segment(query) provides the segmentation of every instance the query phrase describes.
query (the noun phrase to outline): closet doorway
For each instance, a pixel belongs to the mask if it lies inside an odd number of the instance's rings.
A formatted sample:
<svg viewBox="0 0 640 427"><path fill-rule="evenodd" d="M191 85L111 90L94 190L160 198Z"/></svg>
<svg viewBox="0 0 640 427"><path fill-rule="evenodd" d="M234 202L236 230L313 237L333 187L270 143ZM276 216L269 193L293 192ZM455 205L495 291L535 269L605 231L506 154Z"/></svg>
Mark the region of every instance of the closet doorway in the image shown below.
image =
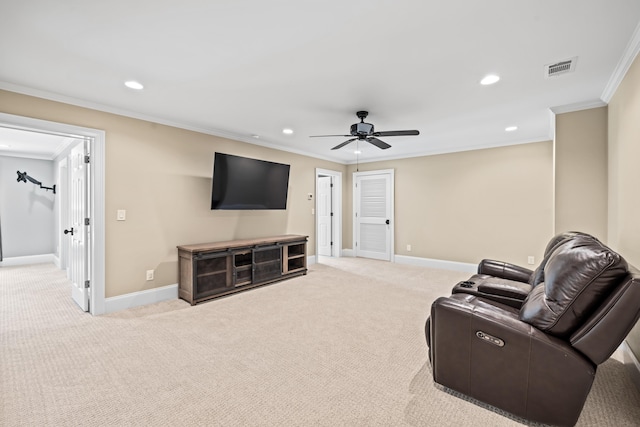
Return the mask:
<svg viewBox="0 0 640 427"><path fill-rule="evenodd" d="M80 201L76 198L76 203L82 203L86 208L79 219L82 223L73 226L73 236L77 235L78 227L85 247L75 254L75 258L81 267L75 271L84 270L82 281L77 278L76 289L71 290L71 296L79 304L82 309L96 315L105 313L105 242L104 193L105 181L104 173L105 132L101 130L7 114L0 113L0 128L30 132L36 135L49 135L68 138L81 141L88 151L81 156L82 166L86 173L83 180L86 184L85 199ZM58 176L59 190L67 188L66 206L62 206L63 202L59 201L59 218L73 218L70 194L73 190L72 180L62 183ZM71 233L71 227L60 222L57 228L57 247L61 249ZM52 160L59 162L58 171L63 171L71 166L70 159L64 160L69 153L62 152L56 153ZM71 266L70 258L74 256L68 250L64 253L59 249L55 256L63 259L58 261Z"/></svg>

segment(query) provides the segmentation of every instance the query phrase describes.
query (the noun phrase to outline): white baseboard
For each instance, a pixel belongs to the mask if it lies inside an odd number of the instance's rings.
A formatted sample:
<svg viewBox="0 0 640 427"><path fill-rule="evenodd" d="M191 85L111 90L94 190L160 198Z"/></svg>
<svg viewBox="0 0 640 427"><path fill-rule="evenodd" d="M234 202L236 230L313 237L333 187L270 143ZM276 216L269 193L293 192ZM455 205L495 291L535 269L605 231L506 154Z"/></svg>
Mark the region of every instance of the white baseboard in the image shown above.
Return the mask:
<svg viewBox="0 0 640 427"><path fill-rule="evenodd" d="M36 255L17 257L6 257L0 262L0 266L4 267L9 266L27 265L31 264L52 263L56 263L56 258L54 254L44 254L40 255Z"/></svg>
<svg viewBox="0 0 640 427"><path fill-rule="evenodd" d="M140 306L146 305L178 298L178 284L173 284L162 287L141 291L131 293L105 299L105 314L111 313ZM308 256L307 261L308 265L316 264L316 256Z"/></svg>
<svg viewBox="0 0 640 427"><path fill-rule="evenodd" d="M140 306L179 298L178 297L178 283L157 288L135 292L105 299L105 310L104 314L110 313Z"/></svg>
<svg viewBox="0 0 640 427"><path fill-rule="evenodd" d="M412 265L433 268L458 271L473 273L477 273L477 264L466 263L449 261L408 256L400 255L395 255L395 263Z"/></svg>
<svg viewBox="0 0 640 427"><path fill-rule="evenodd" d="M623 353L625 366L627 367L631 378L637 389L640 391L640 362L631 350L625 340L621 346L622 351Z"/></svg>
<svg viewBox="0 0 640 427"><path fill-rule="evenodd" d="M466 263L424 258L400 255L395 255L393 263L412 265L433 268L466 272L473 274L477 272L477 264ZM355 253L353 249L342 249L341 257L354 257Z"/></svg>

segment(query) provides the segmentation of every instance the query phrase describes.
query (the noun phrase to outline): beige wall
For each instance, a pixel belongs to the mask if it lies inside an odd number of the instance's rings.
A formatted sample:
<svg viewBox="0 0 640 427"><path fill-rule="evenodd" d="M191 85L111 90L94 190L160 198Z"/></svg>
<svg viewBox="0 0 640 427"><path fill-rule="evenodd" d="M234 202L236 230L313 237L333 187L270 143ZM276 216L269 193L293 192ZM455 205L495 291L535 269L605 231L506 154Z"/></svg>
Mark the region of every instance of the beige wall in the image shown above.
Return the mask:
<svg viewBox="0 0 640 427"><path fill-rule="evenodd" d="M552 217L553 184L552 179L552 142L547 141L513 146L373 163L359 164L359 171L395 169L395 254L468 263L476 263L483 258L495 258L527 266L527 256L533 255L537 262L541 257L547 242L553 234ZM350 164L345 181L345 206L344 247L352 247L352 175L356 167ZM413 247L410 253L405 249L408 243Z"/></svg>
<svg viewBox="0 0 640 427"><path fill-rule="evenodd" d="M609 129L608 135L609 143L609 219L608 223L609 243L612 247L617 250L635 267L640 268L640 175L638 164L640 157L640 58L636 58L609 104L609 113L608 117ZM628 337L627 341L638 359L640 359L640 323L635 328Z"/></svg>
<svg viewBox="0 0 640 427"><path fill-rule="evenodd" d="M8 92L0 91L0 112L98 129L106 130L105 159L106 272L105 296L109 297L177 283L177 245L284 234L303 234L311 236L308 247L310 256L314 254L315 245L314 218L311 211L314 202L307 200L307 193L315 193L315 167L346 172L344 165L130 118ZM287 211L210 211L210 193L214 151L291 164ZM127 209L127 220L123 222L116 221L117 209ZM145 272L149 269L155 269L155 281L146 281Z"/></svg>
<svg viewBox="0 0 640 427"><path fill-rule="evenodd" d="M607 242L607 107L603 107L556 115L555 153L555 233L577 230L589 233Z"/></svg>

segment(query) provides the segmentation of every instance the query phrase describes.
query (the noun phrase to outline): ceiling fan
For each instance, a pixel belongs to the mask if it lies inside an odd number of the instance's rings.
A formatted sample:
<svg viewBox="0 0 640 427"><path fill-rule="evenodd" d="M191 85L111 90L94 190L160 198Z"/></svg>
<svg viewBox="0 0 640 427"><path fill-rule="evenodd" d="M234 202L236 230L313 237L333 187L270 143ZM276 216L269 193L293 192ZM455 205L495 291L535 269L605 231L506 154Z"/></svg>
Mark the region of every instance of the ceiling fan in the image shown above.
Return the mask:
<svg viewBox="0 0 640 427"><path fill-rule="evenodd" d="M373 124L365 123L364 120L368 115L368 111L358 111L356 114L361 121L352 125L350 129L350 135L321 135L309 136L312 137L338 137L336 136L347 137L352 136L354 137L332 148L332 150L340 149L351 142L357 140L364 140L376 146L381 149L387 149L392 146L377 138L379 137L394 136L412 136L419 135L419 130L411 130L389 131L375 132Z"/></svg>

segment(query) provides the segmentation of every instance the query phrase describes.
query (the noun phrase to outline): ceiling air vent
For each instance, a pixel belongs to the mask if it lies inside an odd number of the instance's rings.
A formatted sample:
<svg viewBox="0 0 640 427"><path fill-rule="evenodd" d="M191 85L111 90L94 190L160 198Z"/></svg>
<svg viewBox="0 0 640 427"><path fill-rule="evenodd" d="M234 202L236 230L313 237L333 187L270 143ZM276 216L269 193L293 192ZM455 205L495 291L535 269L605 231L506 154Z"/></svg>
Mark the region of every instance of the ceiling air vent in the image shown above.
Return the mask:
<svg viewBox="0 0 640 427"><path fill-rule="evenodd" d="M555 63L551 64L545 65L545 77L548 78L568 73L575 71L576 61L577 63L577 57L573 57L573 58Z"/></svg>

